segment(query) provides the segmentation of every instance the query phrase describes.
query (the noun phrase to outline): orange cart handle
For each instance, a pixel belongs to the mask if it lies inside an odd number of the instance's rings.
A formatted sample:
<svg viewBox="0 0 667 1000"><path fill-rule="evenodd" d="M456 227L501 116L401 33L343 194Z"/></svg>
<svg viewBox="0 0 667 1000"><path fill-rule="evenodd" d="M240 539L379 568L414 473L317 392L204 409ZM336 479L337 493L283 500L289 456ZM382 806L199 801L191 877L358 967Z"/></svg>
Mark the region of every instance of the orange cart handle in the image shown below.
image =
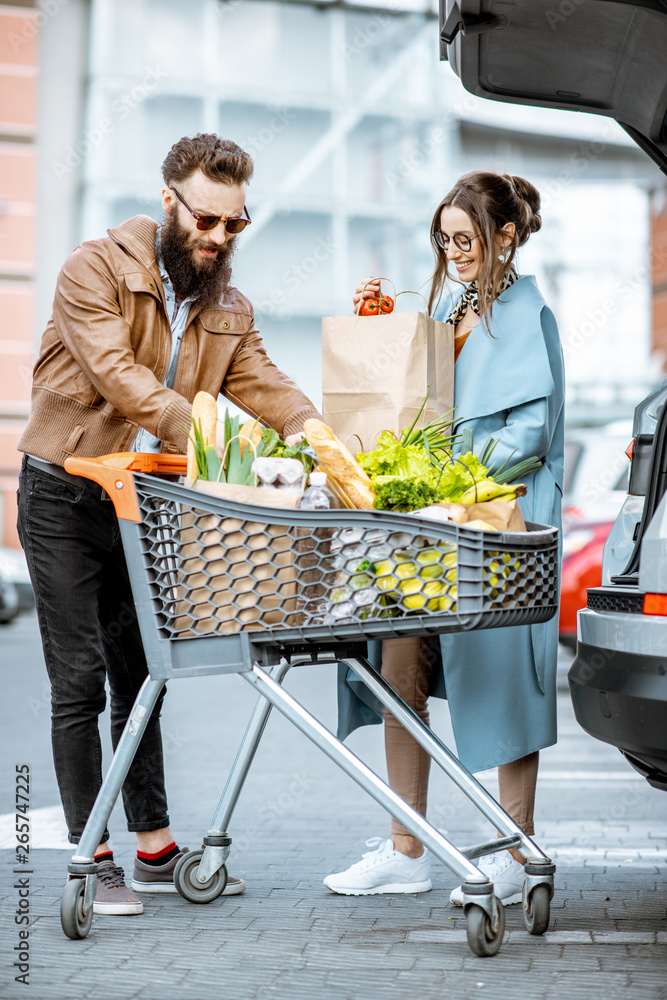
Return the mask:
<svg viewBox="0 0 667 1000"><path fill-rule="evenodd" d="M133 472L185 475L187 471L187 457L183 455L123 452L91 458L69 456L66 460L64 467L68 473L90 479L102 487L112 500L118 518L139 523L141 518L133 480Z"/></svg>

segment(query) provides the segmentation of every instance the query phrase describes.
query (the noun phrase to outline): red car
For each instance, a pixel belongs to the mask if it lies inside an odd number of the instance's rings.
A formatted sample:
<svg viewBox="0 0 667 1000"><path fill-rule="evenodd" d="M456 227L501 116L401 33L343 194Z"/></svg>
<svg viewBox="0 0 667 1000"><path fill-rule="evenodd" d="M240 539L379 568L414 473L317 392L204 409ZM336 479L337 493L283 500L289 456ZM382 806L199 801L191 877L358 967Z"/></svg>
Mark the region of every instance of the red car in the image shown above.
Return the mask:
<svg viewBox="0 0 667 1000"><path fill-rule="evenodd" d="M563 520L563 541L559 638L562 644L574 650L577 636L577 611L587 606L587 588L601 586L602 560L604 545L626 496L629 465L626 449L632 435L632 426L630 421L616 421L606 426L573 430L567 434L565 446L565 480Z"/></svg>
<svg viewBox="0 0 667 1000"><path fill-rule="evenodd" d="M599 523L572 521L563 528L563 552L561 572L561 591L559 621L559 641L568 648L575 649L577 633L577 611L586 606L588 588L601 586L601 576L603 548L614 522L610 521Z"/></svg>

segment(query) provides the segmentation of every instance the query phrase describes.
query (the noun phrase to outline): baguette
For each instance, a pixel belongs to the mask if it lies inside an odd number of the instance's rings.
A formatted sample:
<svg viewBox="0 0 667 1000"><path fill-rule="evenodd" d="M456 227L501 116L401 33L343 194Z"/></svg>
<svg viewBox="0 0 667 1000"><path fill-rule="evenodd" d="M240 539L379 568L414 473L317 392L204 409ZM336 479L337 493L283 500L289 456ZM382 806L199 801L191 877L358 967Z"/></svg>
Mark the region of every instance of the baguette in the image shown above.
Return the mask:
<svg viewBox="0 0 667 1000"><path fill-rule="evenodd" d="M256 450L262 439L262 428L258 420L254 418L249 418L241 427L239 431L239 445L241 457L244 455L246 448L250 446L248 439L250 439Z"/></svg>
<svg viewBox="0 0 667 1000"><path fill-rule="evenodd" d="M313 447L317 455L320 466L338 482L344 485L345 492L357 509L372 509L376 495L371 485L371 480L344 444L340 441L329 427L318 419L307 419L304 424L304 432L309 445Z"/></svg>
<svg viewBox="0 0 667 1000"><path fill-rule="evenodd" d="M192 409L192 418L196 425L200 426L204 445L205 447L211 445L215 446L216 442L217 416L217 406L215 398L208 393L203 391L197 393L194 399ZM188 437L187 454L187 477L194 480L198 474L193 436L193 428L191 427Z"/></svg>

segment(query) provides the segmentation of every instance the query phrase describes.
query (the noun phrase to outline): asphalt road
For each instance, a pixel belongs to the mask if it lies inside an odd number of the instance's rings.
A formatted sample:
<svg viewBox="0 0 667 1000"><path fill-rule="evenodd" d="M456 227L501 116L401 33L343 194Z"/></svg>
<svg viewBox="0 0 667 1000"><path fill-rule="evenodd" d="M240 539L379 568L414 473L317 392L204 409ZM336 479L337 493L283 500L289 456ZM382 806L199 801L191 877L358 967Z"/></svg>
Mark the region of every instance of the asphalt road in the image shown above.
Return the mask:
<svg viewBox="0 0 667 1000"><path fill-rule="evenodd" d="M568 658L562 661L559 745L543 752L536 808L536 839L558 864L549 932L541 939L526 934L520 907L507 907L507 936L497 956L481 960L469 952L462 913L447 904L455 879L446 867L435 862L433 891L415 896L339 897L323 888L322 877L358 859L369 836L386 834L389 822L380 808L277 713L272 716L232 821L231 874L242 874L249 885L245 894L197 907L176 896L145 897L144 914L133 917L95 917L89 937L82 942L65 939L59 923L59 901L69 858L50 753L49 699L35 619L25 615L0 631L3 697L0 701L0 997L53 1000L81 998L187 1000L266 998L462 998L492 995L497 1000L574 997L637 1000L667 997L667 795L651 789L613 749L589 738L575 723L564 681ZM256 695L241 678L220 676L171 682L162 718L172 826L180 844L197 845L209 823ZM29 988L15 980L21 906L15 874L15 765L30 764L33 856L30 871ZM439 772L432 775L429 818L458 846L487 838L493 832L470 802ZM292 670L285 686L330 728L335 728L335 672L331 666ZM370 727L351 736L348 746L383 775L381 727ZM131 870L133 843L118 805L110 820L117 861ZM447 741L451 736L446 705L433 700L432 725ZM481 778L493 790L496 778L491 771Z"/></svg>

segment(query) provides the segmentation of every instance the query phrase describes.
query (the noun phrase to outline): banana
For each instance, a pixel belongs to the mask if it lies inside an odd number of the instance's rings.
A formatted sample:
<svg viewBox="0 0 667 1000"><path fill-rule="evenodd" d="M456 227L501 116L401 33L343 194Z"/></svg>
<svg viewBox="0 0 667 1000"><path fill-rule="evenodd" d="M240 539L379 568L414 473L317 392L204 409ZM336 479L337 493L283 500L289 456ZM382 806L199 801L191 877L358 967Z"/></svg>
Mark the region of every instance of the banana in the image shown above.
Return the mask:
<svg viewBox="0 0 667 1000"><path fill-rule="evenodd" d="M514 499L516 495L513 488L508 487L508 484L500 484L491 479L487 479L472 485L463 495L459 501L464 504L469 503L487 502L491 500L500 499Z"/></svg>

